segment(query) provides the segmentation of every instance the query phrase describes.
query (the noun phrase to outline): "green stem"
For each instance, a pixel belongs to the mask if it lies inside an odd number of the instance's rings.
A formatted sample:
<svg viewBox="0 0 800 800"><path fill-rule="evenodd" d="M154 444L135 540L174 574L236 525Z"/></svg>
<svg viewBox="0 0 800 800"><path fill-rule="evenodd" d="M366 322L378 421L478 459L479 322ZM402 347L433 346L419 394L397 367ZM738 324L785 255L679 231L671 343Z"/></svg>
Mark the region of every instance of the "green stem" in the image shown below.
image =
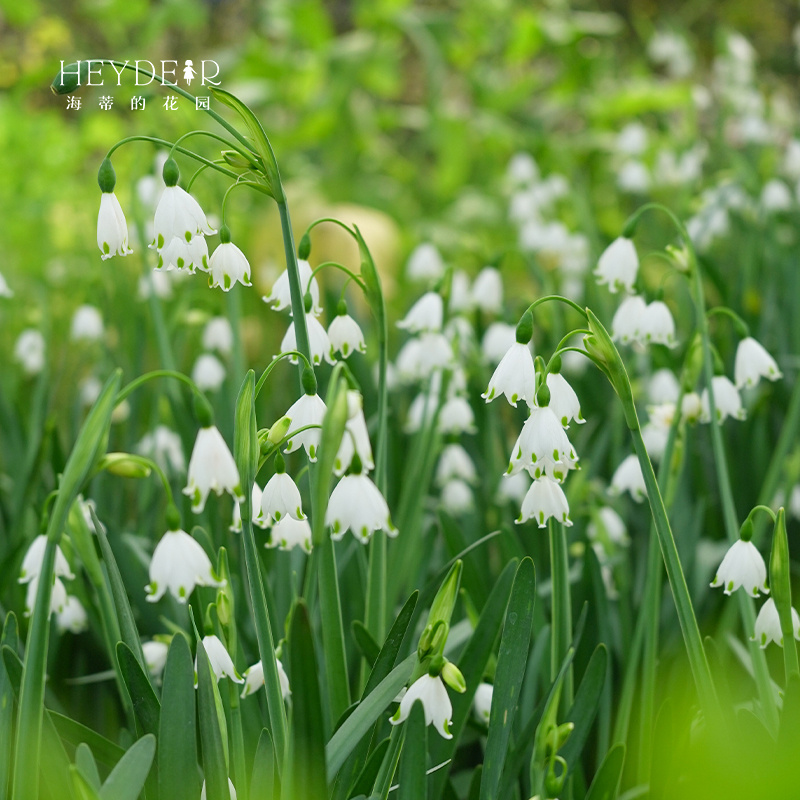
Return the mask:
<svg viewBox="0 0 800 800"><path fill-rule="evenodd" d="M244 739L239 692L239 684L229 681L229 692L231 716L233 763L234 782L237 792L237 798L248 800L249 796L248 776L246 768Z"/></svg>
<svg viewBox="0 0 800 800"><path fill-rule="evenodd" d="M327 267L333 267L347 274L351 280L352 280L364 291L365 287L359 276L358 276L352 271L340 263L335 261L325 261L316 266L312 271L307 282L305 292L310 291L311 282L318 272Z"/></svg>
<svg viewBox="0 0 800 800"><path fill-rule="evenodd" d="M289 350L281 353L273 359L273 360L265 369L256 384L255 391L255 396L257 397L271 372L278 363L285 358L293 356L303 359L304 366L311 368L311 363L307 357L302 353L296 350Z"/></svg>
<svg viewBox="0 0 800 800"><path fill-rule="evenodd" d="M205 402L205 397L189 377L177 371L168 369L164 370L155 370L140 376L129 383L118 392L115 402L115 406L118 406L137 389L144 384L153 379L160 378L171 378L179 381L185 384L199 397Z"/></svg>
<svg viewBox="0 0 800 800"><path fill-rule="evenodd" d="M566 530L561 526L559 530L551 518L548 523L550 548L552 595L551 652L551 681L555 680L572 641L572 625L571 596L569 580L569 567ZM573 673L571 665L564 679L560 706L565 710L571 708L573 700Z"/></svg>

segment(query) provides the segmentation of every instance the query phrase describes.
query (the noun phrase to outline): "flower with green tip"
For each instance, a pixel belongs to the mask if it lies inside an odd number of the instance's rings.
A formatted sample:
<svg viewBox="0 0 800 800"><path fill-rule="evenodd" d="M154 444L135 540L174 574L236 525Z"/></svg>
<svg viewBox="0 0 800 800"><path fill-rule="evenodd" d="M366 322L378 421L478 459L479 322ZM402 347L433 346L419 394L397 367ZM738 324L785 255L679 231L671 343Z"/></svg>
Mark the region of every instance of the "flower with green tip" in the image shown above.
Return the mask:
<svg viewBox="0 0 800 800"><path fill-rule="evenodd" d="M341 353L342 357L347 359L353 352L366 353L366 346L364 336L362 331L355 319L345 312L344 314L338 314L330 324L328 328L327 333L333 351Z"/></svg>
<svg viewBox="0 0 800 800"><path fill-rule="evenodd" d="M260 510L260 519L269 524L280 521L284 516L290 516L298 521L307 518L303 512L300 492L294 480L285 471L282 457L279 453L276 457L276 472L267 483L261 495Z"/></svg>
<svg viewBox="0 0 800 800"><path fill-rule="evenodd" d="M400 724L407 719L415 702L418 700L422 702L426 726L431 724L444 739L451 739L450 726L452 722L452 705L446 688L440 676L432 676L426 673L413 683L404 695L396 712L389 720L392 725Z"/></svg>
<svg viewBox="0 0 800 800"><path fill-rule="evenodd" d="M241 696L243 698L255 693L265 682L264 678L263 663L259 661L244 671L245 684ZM286 700L291 696L291 691L288 679L280 659L276 659L277 670L283 699Z"/></svg>
<svg viewBox="0 0 800 800"><path fill-rule="evenodd" d="M158 259L155 270L159 272L176 271L192 274L195 270L208 271L209 267L207 242L203 235L195 235L190 240L180 237L172 237L165 246L158 251Z"/></svg>
<svg viewBox="0 0 800 800"><path fill-rule="evenodd" d="M763 650L771 641L783 647L783 638L778 611L773 598L769 597L761 608L756 620L754 634L750 641L756 641ZM800 640L800 616L795 609L791 608L792 629L796 640Z"/></svg>
<svg viewBox="0 0 800 800"><path fill-rule="evenodd" d="M334 349L325 329L313 313L306 313L306 322L312 363L317 367L324 360L331 364L335 364ZM281 342L280 349L282 353L297 349L296 333L294 320L292 320ZM289 358L291 363L297 363L297 357L293 355Z"/></svg>
<svg viewBox="0 0 800 800"><path fill-rule="evenodd" d="M444 307L441 295L436 292L427 292L415 302L404 318L397 323L397 327L411 333L432 332L437 332L441 330L443 322Z"/></svg>
<svg viewBox="0 0 800 800"><path fill-rule="evenodd" d="M597 279L597 283L601 285L607 284L610 292L615 293L622 289L629 293L633 293L633 286L637 276L639 264L638 256L633 242L625 237L617 237L606 249L601 255L594 273Z"/></svg>
<svg viewBox="0 0 800 800"><path fill-rule="evenodd" d="M528 344L515 341L507 351L493 373L486 390L481 396L488 403L501 394L506 396L507 401L516 408L518 400L522 399L529 405L533 405L536 388L536 376L532 354Z"/></svg>
<svg viewBox="0 0 800 800"><path fill-rule="evenodd" d="M740 389L754 387L762 377L772 381L780 380L783 376L774 359L758 341L751 337L746 337L740 341L736 352L734 370L736 388Z"/></svg>
<svg viewBox="0 0 800 800"><path fill-rule="evenodd" d="M473 708L476 718L481 722L488 725L490 717L493 694L493 685L482 681L477 688L473 700Z"/></svg>
<svg viewBox="0 0 800 800"><path fill-rule="evenodd" d="M730 595L740 587L744 587L745 591L753 597L758 597L760 592L769 593L767 586L767 569L763 558L758 550L751 541L745 541L740 539L733 544L727 552L710 586L714 587L723 586L725 594Z"/></svg>
<svg viewBox="0 0 800 800"><path fill-rule="evenodd" d="M544 475L534 481L523 500L520 515L514 522L520 524L530 519L535 519L540 529L546 527L547 519L553 518L564 525L569 527L573 524L569 517L569 506L565 495L558 482Z"/></svg>
<svg viewBox="0 0 800 800"><path fill-rule="evenodd" d="M286 442L287 446L284 452L288 454L297 450L300 446L304 447L310 461L315 462L321 438L321 428L327 408L324 402L316 393L310 394L304 393L288 410L285 415L292 421L289 436ZM320 426L301 430L307 426Z"/></svg>
<svg viewBox="0 0 800 800"><path fill-rule="evenodd" d="M636 502L642 502L647 496L646 486L640 463L636 454L631 454L625 458L614 472L609 489L609 494L615 496L627 491Z"/></svg>
<svg viewBox="0 0 800 800"><path fill-rule="evenodd" d="M209 288L221 287L226 293L238 282L245 286L252 286L250 278L251 270L248 260L242 251L231 241L230 232L226 225L222 225L220 231L220 243L211 256L208 263L209 277Z"/></svg>
<svg viewBox="0 0 800 800"><path fill-rule="evenodd" d="M580 402L574 390L566 379L559 373L550 372L547 376L546 383L550 393L550 399L549 406L564 428L568 427L570 420L582 425L586 421L582 416Z"/></svg>
<svg viewBox="0 0 800 800"><path fill-rule="evenodd" d="M28 583L38 578L40 574L47 543L47 536L41 533L33 541L29 547L23 560L20 575L18 579L19 583ZM63 577L70 580L75 577L71 570L68 562L60 546L56 545L55 567L54 574L58 577Z"/></svg>
<svg viewBox="0 0 800 800"><path fill-rule="evenodd" d="M182 492L192 498L192 511L199 514L203 511L209 493L213 490L219 496L226 490L237 502L243 502L244 496L236 463L226 443L216 427L212 426L200 428L189 462L186 486Z"/></svg>
<svg viewBox="0 0 800 800"><path fill-rule="evenodd" d="M272 525L270 532L270 539L264 546L268 548L277 548L283 551L289 551L298 546L310 555L312 548L312 532L310 524L306 518L298 520L287 514Z"/></svg>
<svg viewBox="0 0 800 800"><path fill-rule="evenodd" d="M208 635L203 637L202 641L198 644L198 648L202 646L204 648L217 682L223 677L226 677L237 683L244 683L245 680L236 670L231 657L221 640L215 635ZM195 659L195 675L197 672L197 656Z"/></svg>
<svg viewBox="0 0 800 800"><path fill-rule="evenodd" d="M725 375L717 375L712 378L712 388L714 399L717 423L722 424L729 416L738 420L745 420L747 411L743 407L739 393L735 385ZM708 390L704 389L701 396L701 409L700 422L711 422L708 394Z"/></svg>
<svg viewBox="0 0 800 800"><path fill-rule="evenodd" d="M115 255L125 256L133 252L128 243L128 232L127 223L123 211L115 192L102 192L97 224L97 244L101 252L101 260L106 260Z"/></svg>
<svg viewBox="0 0 800 800"><path fill-rule="evenodd" d="M360 474L360 464L359 473L344 476L336 486L331 494L325 516L325 524L332 528L331 537L334 541L342 540L347 530L351 530L354 536L365 545L376 530L384 530L388 536L395 537L398 533L392 522L386 500L368 475Z"/></svg>

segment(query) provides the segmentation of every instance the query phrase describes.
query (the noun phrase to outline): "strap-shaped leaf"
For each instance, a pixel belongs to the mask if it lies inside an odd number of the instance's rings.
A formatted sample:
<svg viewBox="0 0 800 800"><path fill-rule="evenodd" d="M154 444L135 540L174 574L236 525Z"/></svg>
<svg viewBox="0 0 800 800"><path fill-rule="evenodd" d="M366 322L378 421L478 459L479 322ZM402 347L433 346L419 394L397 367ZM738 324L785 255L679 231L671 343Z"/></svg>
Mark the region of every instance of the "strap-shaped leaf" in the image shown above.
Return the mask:
<svg viewBox="0 0 800 800"><path fill-rule="evenodd" d="M75 758L75 765L82 775L95 791L99 792L102 784L96 762L89 746L85 743L80 743L76 749Z"/></svg>
<svg viewBox="0 0 800 800"><path fill-rule="evenodd" d="M62 740L75 747L82 743L86 743L91 749L93 755L97 761L110 769L114 767L126 751L100 734L73 719L52 710L48 710L48 714L52 721L55 728Z"/></svg>
<svg viewBox="0 0 800 800"><path fill-rule="evenodd" d="M109 775L99 792L101 800L136 800L144 786L154 758L156 746L156 737L148 733L132 745Z"/></svg>
<svg viewBox="0 0 800 800"><path fill-rule="evenodd" d="M158 731L160 711L160 704L151 685L150 681L130 647L125 642L118 642L116 649L118 664L131 700L136 718L144 733L150 733L157 736Z"/></svg>
<svg viewBox="0 0 800 800"><path fill-rule="evenodd" d="M200 731L203 755L203 763L207 800L229 800L229 795L226 749L227 732L222 732L218 710L220 703L216 680L203 644L200 642L197 647L198 702Z"/></svg>
<svg viewBox="0 0 800 800"><path fill-rule="evenodd" d="M261 800L271 800L280 796L279 789L276 791L275 781L276 777L274 748L271 735L268 729L264 728L261 732L255 755L250 786L251 797Z"/></svg>
<svg viewBox="0 0 800 800"><path fill-rule="evenodd" d="M354 640L362 655L367 661L371 669L374 666L380 653L380 646L375 640L365 626L360 620L354 620L351 626Z"/></svg>
<svg viewBox="0 0 800 800"><path fill-rule="evenodd" d="M405 735L399 770L398 800L425 800L427 795L426 757L427 749L427 727L425 723L424 711L421 700L417 700L413 705L409 717L405 724Z"/></svg>
<svg viewBox="0 0 800 800"><path fill-rule="evenodd" d="M13 736L14 691L3 660L0 658L0 797L4 798L9 784ZM6 617L0 641L0 647L7 647L16 654L18 646L18 632L17 619L13 612L9 612Z"/></svg>
<svg viewBox="0 0 800 800"><path fill-rule="evenodd" d="M159 797L174 800L195 800L199 793L197 765L196 718L193 665L189 646L184 636L177 634L173 638L169 648L163 678L158 746L158 777Z"/></svg>
<svg viewBox="0 0 800 800"><path fill-rule="evenodd" d="M372 789L377 777L389 747L389 738L387 737L380 742L371 753L367 762L350 791L348 796L355 794L364 794Z"/></svg>
<svg viewBox="0 0 800 800"><path fill-rule="evenodd" d="M617 796L617 788L619 784L625 759L625 745L617 744L609 750L598 770L584 800L614 800Z"/></svg>
<svg viewBox="0 0 800 800"><path fill-rule="evenodd" d="M78 800L99 800L99 795L89 780L84 774L80 767L76 765L69 765L68 774L73 795Z"/></svg>
<svg viewBox="0 0 800 800"><path fill-rule="evenodd" d="M481 785L480 800L494 800L497 796L512 726L516 711L528 657L532 627L535 596L535 570L531 558L526 558L520 563L515 576L507 611L500 645Z"/></svg>

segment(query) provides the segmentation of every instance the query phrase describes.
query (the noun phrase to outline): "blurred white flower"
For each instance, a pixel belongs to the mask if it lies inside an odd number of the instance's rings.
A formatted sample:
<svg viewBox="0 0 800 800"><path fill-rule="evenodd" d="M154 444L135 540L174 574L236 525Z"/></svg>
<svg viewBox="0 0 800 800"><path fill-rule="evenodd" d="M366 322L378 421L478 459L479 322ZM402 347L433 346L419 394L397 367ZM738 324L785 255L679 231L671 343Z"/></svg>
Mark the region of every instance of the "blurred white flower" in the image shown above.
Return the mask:
<svg viewBox="0 0 800 800"><path fill-rule="evenodd" d="M214 350L224 355L230 355L233 349L234 339L233 331L229 320L225 317L218 316L210 319L206 324L203 330L202 337L202 345L205 350L210 351Z"/></svg>
<svg viewBox="0 0 800 800"><path fill-rule="evenodd" d="M675 333L675 323L667 305L661 301L653 301L647 305L641 315L639 325L639 340L645 344L662 344L672 349L678 345Z"/></svg>
<svg viewBox="0 0 800 800"><path fill-rule="evenodd" d="M637 252L632 241L624 237L617 237L606 249L599 258L597 267L593 274L597 277L597 283L601 285L607 284L609 289L613 294L622 289L633 294L633 285L636 279L639 264Z"/></svg>
<svg viewBox="0 0 800 800"><path fill-rule="evenodd" d="M610 495L619 495L627 490L636 502L642 502L647 496L647 491L639 460L635 454L631 454L624 459L614 472L609 489Z"/></svg>
<svg viewBox="0 0 800 800"><path fill-rule="evenodd" d="M743 421L746 417L746 411L742 405L740 395L734 384L725 375L717 375L712 378L712 386L717 423L722 424L728 416ZM711 421L708 393L708 389L704 389L701 396L701 411L700 420L707 423Z"/></svg>
<svg viewBox="0 0 800 800"><path fill-rule="evenodd" d="M152 432L145 435L136 447L136 451L141 455L151 458L166 472L174 474L182 474L186 467L181 438L178 434L166 426L158 425Z"/></svg>
<svg viewBox="0 0 800 800"><path fill-rule="evenodd" d="M0 297L11 298L15 295L8 285L4 276L0 272Z"/></svg>
<svg viewBox="0 0 800 800"><path fill-rule="evenodd" d="M761 207L768 212L778 212L790 210L793 204L793 199L791 191L787 185L782 181L778 179L772 179L765 184L762 190L760 200Z"/></svg>
<svg viewBox="0 0 800 800"><path fill-rule="evenodd" d="M767 580L767 570L764 560L759 551L751 541L745 541L740 539L733 544L727 552L720 565L710 586L714 587L723 586L725 595L730 595L741 586L753 597L758 597L760 592L768 593Z"/></svg>
<svg viewBox="0 0 800 800"><path fill-rule="evenodd" d="M261 297L264 302L270 304L274 310L282 310L289 307L291 314L291 299L289 278L287 270L284 270L273 285L270 295ZM298 259L298 264L301 287L301 292L304 296L309 285L309 279L311 279L310 292L312 299L312 313L318 316L322 311L320 304L320 291L316 277L311 278L312 268L307 260Z"/></svg>
<svg viewBox="0 0 800 800"><path fill-rule="evenodd" d="M161 641L154 640L141 643L145 664L149 672L154 678L159 679L164 669L168 653L168 645Z"/></svg>
<svg viewBox="0 0 800 800"><path fill-rule="evenodd" d="M197 514L203 511L209 493L212 489L219 496L226 490L238 502L242 502L244 498L239 473L232 455L225 441L214 425L199 429L188 466L187 485L182 492L192 499L192 511Z"/></svg>
<svg viewBox="0 0 800 800"><path fill-rule="evenodd" d="M475 433L474 416L470 403L463 397L457 395L448 399L441 407L437 422L439 432L443 434L452 434Z"/></svg>
<svg viewBox="0 0 800 800"><path fill-rule="evenodd" d="M460 445L455 442L444 446L440 456L436 471L436 483L441 486L453 479L459 479L469 484L477 481L476 469L467 451Z"/></svg>
<svg viewBox="0 0 800 800"><path fill-rule="evenodd" d="M198 358L193 367L191 375L192 380L201 391L207 391L216 392L221 388L226 376L226 371L224 366L217 357L209 353L203 353Z"/></svg>
<svg viewBox="0 0 800 800"><path fill-rule="evenodd" d="M513 187L525 186L537 182L540 176L539 170L535 160L530 154L523 152L518 152L513 155L508 164L506 171L506 180Z"/></svg>
<svg viewBox="0 0 800 800"><path fill-rule="evenodd" d="M54 576L50 604L50 614L61 614L66 606L68 599L66 589L60 578ZM39 577L38 575L27 583L26 598L24 616L29 617L33 611L38 590Z"/></svg>
<svg viewBox="0 0 800 800"><path fill-rule="evenodd" d="M245 684L241 696L243 698L255 693L264 683L263 663L259 661L244 671ZM291 694L289 682L280 659L276 659L277 670L283 699L286 700Z"/></svg>
<svg viewBox="0 0 800 800"><path fill-rule="evenodd" d="M759 381L761 377L774 381L781 379L783 376L774 359L758 341L751 337L746 337L739 342L736 353L734 366L735 384L737 389L754 387Z"/></svg>
<svg viewBox="0 0 800 800"><path fill-rule="evenodd" d="M143 301L148 299L152 296L165 300L171 298L173 293L172 284L172 280L169 273L164 271L152 270L141 276L138 282L137 293L137 298Z"/></svg>
<svg viewBox="0 0 800 800"><path fill-rule="evenodd" d="M671 77L678 78L685 78L692 72L694 65L694 55L689 45L684 37L672 31L657 31L648 42L647 52L651 61L658 66L662 66Z"/></svg>
<svg viewBox="0 0 800 800"><path fill-rule="evenodd" d="M47 544L47 535L41 534L36 536L28 548L24 557L18 581L20 583L28 583L38 578L40 574ZM75 578L59 545L56 545L55 568L54 574L58 577L63 577L70 580Z"/></svg>
<svg viewBox="0 0 800 800"><path fill-rule="evenodd" d="M326 330L312 313L306 313L306 320L312 363L317 367L324 360L331 364L335 363L332 346ZM295 323L292 319L280 346L281 353L297 349ZM289 359L291 363L297 363L297 357L293 355Z"/></svg>
<svg viewBox="0 0 800 800"><path fill-rule="evenodd" d="M88 616L86 611L78 598L69 594L61 611L57 613L56 618L57 630L62 634L68 631L74 634L78 634L88 629Z"/></svg>
<svg viewBox="0 0 800 800"><path fill-rule="evenodd" d="M78 387L80 402L83 407L89 407L93 405L100 395L102 391L103 385L101 381L95 375L90 375L80 381Z"/></svg>
<svg viewBox="0 0 800 800"><path fill-rule="evenodd" d="M441 504L445 511L453 516L457 516L473 509L474 505L474 500L471 488L467 483L460 479L455 478L446 482L442 488L441 493Z"/></svg>
<svg viewBox="0 0 800 800"><path fill-rule="evenodd" d="M473 701L473 710L478 720L484 724L488 725L490 717L491 706L493 697L493 685L485 682L481 682L476 689Z"/></svg>
<svg viewBox="0 0 800 800"><path fill-rule="evenodd" d="M487 265L477 275L471 289L472 304L486 314L498 314L503 308L503 285L500 273L496 268Z"/></svg>
<svg viewBox="0 0 800 800"><path fill-rule="evenodd" d="M334 462L334 473L337 477L342 475L351 465L354 455L358 454L364 472L370 472L375 468L370 439L363 411L362 398L359 392L350 390L347 394L348 406L348 418L346 423L345 432Z"/></svg>
<svg viewBox="0 0 800 800"><path fill-rule="evenodd" d="M628 156L639 156L646 150L648 143L648 131L642 123L635 121L625 125L616 137L615 144L615 149L617 153Z"/></svg>
<svg viewBox="0 0 800 800"><path fill-rule="evenodd" d="M647 389L647 395L650 402L655 404L666 403L673 403L677 402L680 392L680 385L676 376L669 368L662 368L653 373L648 382Z"/></svg>
<svg viewBox="0 0 800 800"><path fill-rule="evenodd" d="M520 506L531 485L530 479L525 471L520 471L513 474L504 474L498 485L497 494L497 502L510 502Z"/></svg>
<svg viewBox="0 0 800 800"><path fill-rule="evenodd" d="M681 414L683 419L688 422L693 423L697 422L702 417L702 402L700 396L695 392L691 392L685 394L681 402Z"/></svg>
<svg viewBox="0 0 800 800"><path fill-rule="evenodd" d="M617 185L621 191L633 194L645 194L649 191L651 184L651 177L648 168L641 161L635 160L627 160L622 165L619 170L617 177Z"/></svg>
<svg viewBox="0 0 800 800"><path fill-rule="evenodd" d="M470 282L466 273L462 270L456 270L453 272L450 292L450 296L448 308L451 314L467 311L471 308L472 300L470 290Z"/></svg>
<svg viewBox="0 0 800 800"><path fill-rule="evenodd" d="M591 541L603 544L625 546L629 544L629 540L625 523L617 512L609 506L601 506L592 512L592 518L587 527L587 536Z"/></svg>
<svg viewBox="0 0 800 800"><path fill-rule="evenodd" d="M74 313L71 324L71 339L74 341L100 341L104 336L104 326L102 316L96 307L89 305L82 305Z"/></svg>
<svg viewBox="0 0 800 800"><path fill-rule="evenodd" d="M397 327L413 333L430 332L437 332L441 330L443 322L443 301L441 295L436 292L427 292L415 302L404 318L397 323Z"/></svg>
<svg viewBox="0 0 800 800"><path fill-rule="evenodd" d="M401 380L410 381L424 380L430 376L433 372L450 366L455 358L451 344L442 333L425 332L421 336L410 339L401 349L397 356L396 363L398 374Z"/></svg>
<svg viewBox="0 0 800 800"><path fill-rule="evenodd" d="M481 348L484 356L490 364L498 364L503 358L516 341L516 327L507 323L498 321L489 325L484 334L481 344Z"/></svg>
<svg viewBox="0 0 800 800"><path fill-rule="evenodd" d="M757 642L763 650L771 641L783 647L783 638L778 611L773 599L769 597L760 610L755 623L754 635L750 640ZM800 640L800 617L797 612L792 606L791 610L792 626L795 639Z"/></svg>
<svg viewBox="0 0 800 800"><path fill-rule="evenodd" d="M431 243L422 243L415 248L410 255L406 267L406 273L409 279L419 281L439 279L444 274L445 266L437 248Z"/></svg>
<svg viewBox="0 0 800 800"><path fill-rule="evenodd" d="M634 294L625 297L617 309L612 320L611 338L615 341L619 341L623 344L632 344L639 341L643 318L647 308L646 304L642 297Z"/></svg>

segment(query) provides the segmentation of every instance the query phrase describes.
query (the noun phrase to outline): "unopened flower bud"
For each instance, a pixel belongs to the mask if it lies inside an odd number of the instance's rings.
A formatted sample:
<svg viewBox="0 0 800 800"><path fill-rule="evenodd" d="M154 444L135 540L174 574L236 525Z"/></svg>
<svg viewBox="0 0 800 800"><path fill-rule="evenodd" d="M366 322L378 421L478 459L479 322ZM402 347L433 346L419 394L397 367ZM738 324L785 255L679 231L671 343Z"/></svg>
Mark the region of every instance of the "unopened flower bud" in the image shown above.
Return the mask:
<svg viewBox="0 0 800 800"><path fill-rule="evenodd" d="M100 469L104 469L112 474L122 477L133 478L147 478L151 473L151 467L145 463L129 454L120 452L106 453L100 460L98 465Z"/></svg>
<svg viewBox="0 0 800 800"><path fill-rule="evenodd" d="M83 84L87 82L90 64L90 60L83 60L63 66L51 85L51 91L57 95L62 95L71 94Z"/></svg>
<svg viewBox="0 0 800 800"><path fill-rule="evenodd" d="M305 367L302 374L302 386L306 395L316 395L317 391L317 381L313 369L309 367ZM310 297L309 293L306 297Z"/></svg>
<svg viewBox="0 0 800 800"><path fill-rule="evenodd" d="M271 446L276 446L281 442L288 432L292 421L289 416L284 415L284 416L274 423L268 432L267 440Z"/></svg>
<svg viewBox="0 0 800 800"><path fill-rule="evenodd" d="M114 191L116 180L115 172L111 160L105 157L98 171L97 180L102 193L110 193Z"/></svg>
<svg viewBox="0 0 800 800"><path fill-rule="evenodd" d="M464 693L466 690L466 683L463 675L457 666L451 662L446 661L441 672L441 677L448 686L459 693Z"/></svg>
<svg viewBox="0 0 800 800"><path fill-rule="evenodd" d="M301 238L297 250L298 258L307 261L310 255L311 249L311 240L308 232L305 232Z"/></svg>
<svg viewBox="0 0 800 800"><path fill-rule="evenodd" d="M523 314L518 323L516 329L516 342L523 344L527 344L531 341L533 333L533 324L532 313L528 310Z"/></svg>
<svg viewBox="0 0 800 800"><path fill-rule="evenodd" d="M542 384L537 391L536 400L537 405L541 408L548 406L550 402L551 393L546 383L542 383Z"/></svg>
<svg viewBox="0 0 800 800"><path fill-rule="evenodd" d="M180 175L179 167L174 159L170 157L165 161L162 172L163 179L167 187L172 187L177 185Z"/></svg>
<svg viewBox="0 0 800 800"><path fill-rule="evenodd" d="M208 428L214 426L214 416L213 411L209 402L204 395L195 392L194 401L194 411L197 421L201 428Z"/></svg>

